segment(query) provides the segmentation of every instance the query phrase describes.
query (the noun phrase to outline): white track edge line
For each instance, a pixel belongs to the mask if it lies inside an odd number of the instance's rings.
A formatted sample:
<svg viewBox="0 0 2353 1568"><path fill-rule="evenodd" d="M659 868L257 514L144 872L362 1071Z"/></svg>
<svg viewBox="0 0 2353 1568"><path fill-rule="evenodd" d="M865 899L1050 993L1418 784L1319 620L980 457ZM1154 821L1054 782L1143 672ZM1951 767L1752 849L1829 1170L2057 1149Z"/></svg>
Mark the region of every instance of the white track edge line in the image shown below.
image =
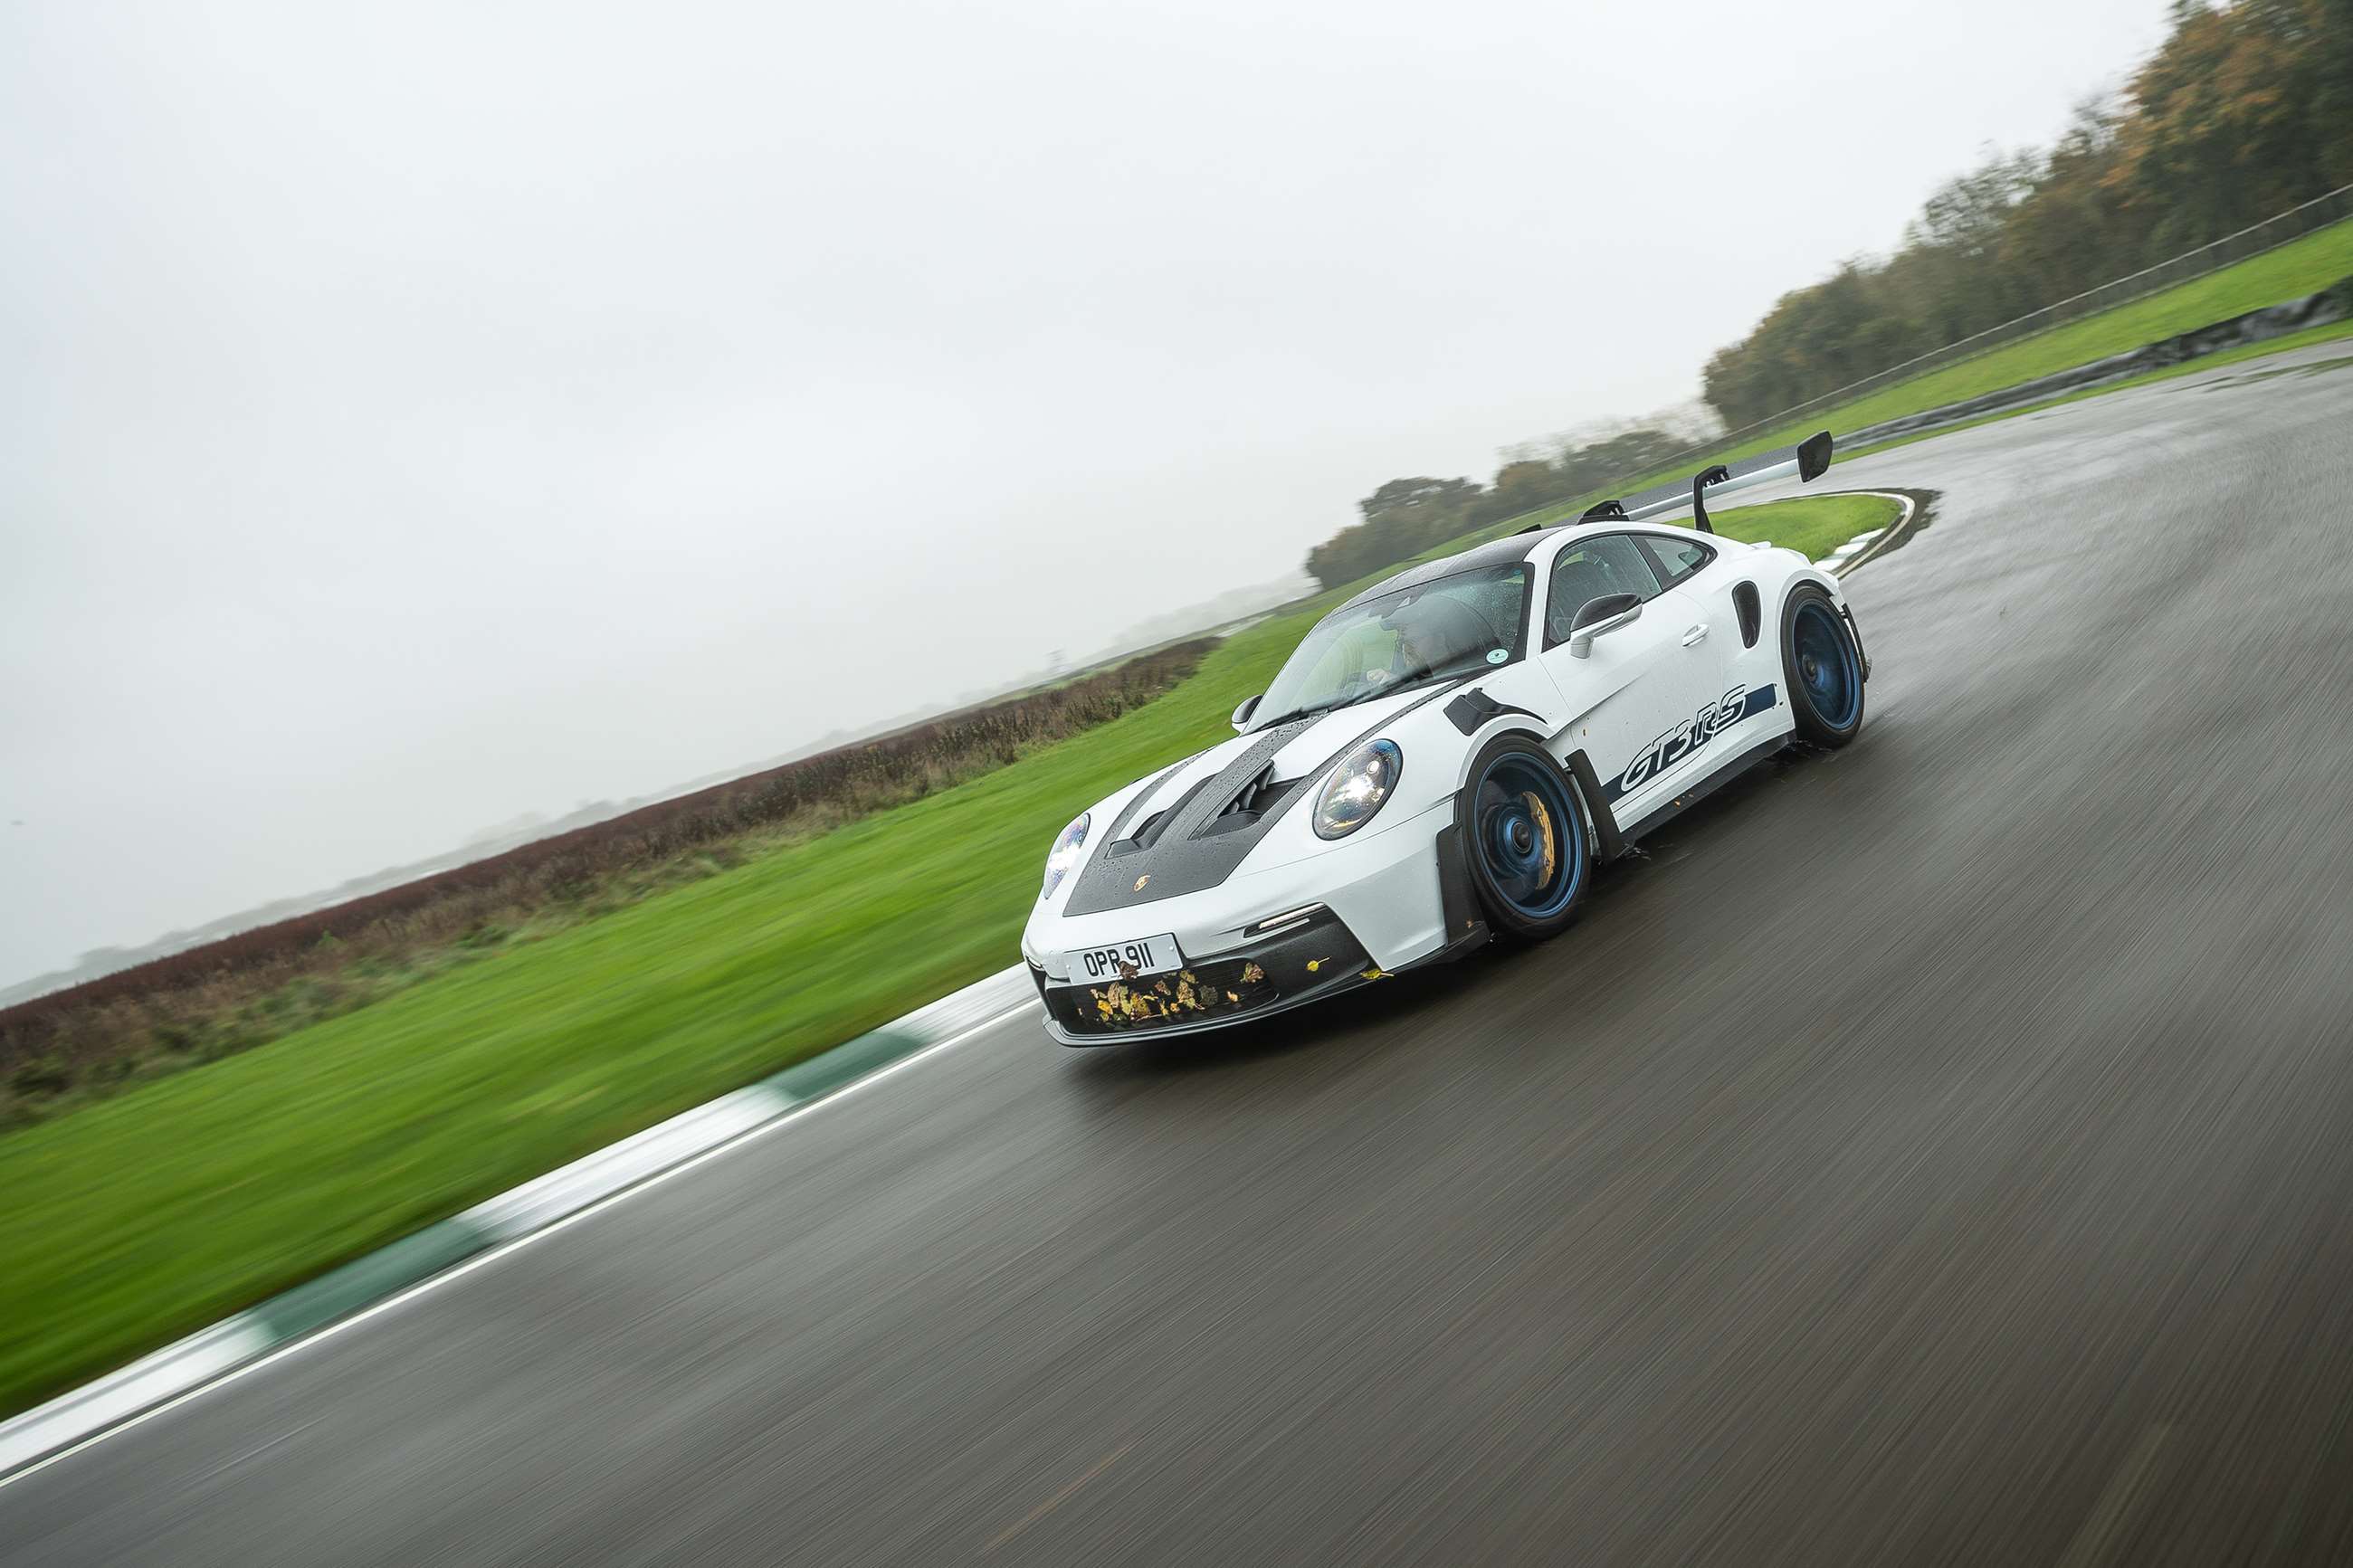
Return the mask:
<svg viewBox="0 0 2353 1568"><path fill-rule="evenodd" d="M1864 490L1848 493L1874 495L1897 501L1903 510L1894 522L1883 526L1867 548L1829 568L1833 575L1842 579L1904 538L1917 510L1917 503L1909 496L1893 491Z"/></svg>
<svg viewBox="0 0 2353 1568"><path fill-rule="evenodd" d="M742 1131L715 1144L599 1198L538 1228L509 1238L361 1310L294 1339L257 1358L231 1367L134 1415L91 1432L0 1478L0 1490L191 1402L314 1346L534 1243L815 1112L833 1105L927 1058L969 1040L1037 1007L1035 1001L1025 1001L882 1067L818 1099L786 1109L772 1120Z"/></svg>

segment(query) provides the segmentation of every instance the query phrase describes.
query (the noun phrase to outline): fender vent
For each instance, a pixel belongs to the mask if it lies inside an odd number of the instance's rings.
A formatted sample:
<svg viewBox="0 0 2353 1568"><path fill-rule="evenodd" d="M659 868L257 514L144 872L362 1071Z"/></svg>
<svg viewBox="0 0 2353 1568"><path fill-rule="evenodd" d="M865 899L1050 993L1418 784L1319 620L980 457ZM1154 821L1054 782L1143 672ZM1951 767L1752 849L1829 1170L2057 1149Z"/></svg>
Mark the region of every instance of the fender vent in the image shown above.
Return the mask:
<svg viewBox="0 0 2353 1568"><path fill-rule="evenodd" d="M1761 629L1761 605L1759 592L1754 583L1744 581L1734 587L1732 595L1738 618L1744 647L1755 647Z"/></svg>

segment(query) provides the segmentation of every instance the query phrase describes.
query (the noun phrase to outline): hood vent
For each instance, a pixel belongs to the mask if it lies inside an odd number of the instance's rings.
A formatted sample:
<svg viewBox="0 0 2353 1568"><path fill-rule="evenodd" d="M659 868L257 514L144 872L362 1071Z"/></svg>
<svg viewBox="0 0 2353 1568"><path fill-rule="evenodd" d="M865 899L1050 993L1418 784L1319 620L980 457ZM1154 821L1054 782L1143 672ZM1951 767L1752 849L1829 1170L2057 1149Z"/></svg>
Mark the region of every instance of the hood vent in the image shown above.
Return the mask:
<svg viewBox="0 0 2353 1568"><path fill-rule="evenodd" d="M1275 782L1272 762L1250 776L1230 801L1199 830L1205 837L1252 827L1281 807L1300 784L1300 780Z"/></svg>
<svg viewBox="0 0 2353 1568"><path fill-rule="evenodd" d="M1183 816L1199 795L1216 780L1214 774L1196 782L1167 806L1145 816L1124 837L1115 838L1107 844L1104 854L1114 857L1127 856L1150 850L1166 831Z"/></svg>
<svg viewBox="0 0 2353 1568"><path fill-rule="evenodd" d="M1241 813L1256 816L1261 813L1270 794L1279 795L1272 784L1273 764L1270 763L1265 768L1250 778L1226 808L1226 814Z"/></svg>

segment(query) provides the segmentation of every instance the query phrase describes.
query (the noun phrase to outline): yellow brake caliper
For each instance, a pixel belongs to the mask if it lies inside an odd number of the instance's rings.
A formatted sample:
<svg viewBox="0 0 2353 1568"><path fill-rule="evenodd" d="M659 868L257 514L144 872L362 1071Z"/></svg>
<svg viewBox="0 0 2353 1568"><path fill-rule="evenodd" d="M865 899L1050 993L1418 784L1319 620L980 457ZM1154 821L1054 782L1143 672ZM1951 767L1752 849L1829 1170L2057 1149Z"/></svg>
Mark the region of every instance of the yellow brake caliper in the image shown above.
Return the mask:
<svg viewBox="0 0 2353 1568"><path fill-rule="evenodd" d="M1555 829L1547 809L1540 798L1533 791L1523 794L1523 798L1542 835L1542 861L1538 887L1548 887L1556 865L1557 846Z"/></svg>

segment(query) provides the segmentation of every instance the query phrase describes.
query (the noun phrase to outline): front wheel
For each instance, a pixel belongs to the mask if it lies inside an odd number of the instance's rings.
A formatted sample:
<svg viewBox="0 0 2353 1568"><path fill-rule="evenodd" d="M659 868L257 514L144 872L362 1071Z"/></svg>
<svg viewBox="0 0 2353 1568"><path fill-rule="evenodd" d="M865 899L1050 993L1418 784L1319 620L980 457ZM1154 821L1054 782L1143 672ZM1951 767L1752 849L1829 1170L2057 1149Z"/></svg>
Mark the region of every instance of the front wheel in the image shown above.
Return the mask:
<svg viewBox="0 0 2353 1568"><path fill-rule="evenodd" d="M1486 743L1474 759L1457 807L1458 836L1471 881L1491 925L1501 933L1528 939L1549 937L1573 921L1591 877L1591 846L1577 785L1530 737L1506 733Z"/></svg>
<svg viewBox="0 0 2353 1568"><path fill-rule="evenodd" d="M1853 634L1828 594L1817 584L1801 584L1786 600L1782 622L1783 663L1798 739L1830 748L1843 745L1859 731L1864 715L1864 683L1861 658Z"/></svg>

